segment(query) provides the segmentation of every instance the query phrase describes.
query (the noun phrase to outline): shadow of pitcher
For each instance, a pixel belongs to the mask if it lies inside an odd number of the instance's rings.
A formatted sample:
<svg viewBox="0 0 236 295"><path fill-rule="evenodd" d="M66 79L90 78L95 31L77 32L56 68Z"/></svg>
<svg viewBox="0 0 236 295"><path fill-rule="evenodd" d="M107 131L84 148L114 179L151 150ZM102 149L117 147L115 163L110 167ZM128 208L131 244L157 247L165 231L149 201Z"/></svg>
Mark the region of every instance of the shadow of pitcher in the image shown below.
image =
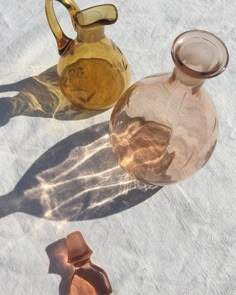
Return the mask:
<svg viewBox="0 0 236 295"><path fill-rule="evenodd" d="M0 85L0 93L14 92L18 92L18 94L12 97L7 96L3 97L0 97L0 126L3 126L8 123L11 118L18 116L40 117L47 118L53 118L59 120L79 120L88 118L97 115L102 112L94 111L86 111L70 103L63 95L59 87L57 74L55 65L37 76L30 77L12 84Z"/></svg>

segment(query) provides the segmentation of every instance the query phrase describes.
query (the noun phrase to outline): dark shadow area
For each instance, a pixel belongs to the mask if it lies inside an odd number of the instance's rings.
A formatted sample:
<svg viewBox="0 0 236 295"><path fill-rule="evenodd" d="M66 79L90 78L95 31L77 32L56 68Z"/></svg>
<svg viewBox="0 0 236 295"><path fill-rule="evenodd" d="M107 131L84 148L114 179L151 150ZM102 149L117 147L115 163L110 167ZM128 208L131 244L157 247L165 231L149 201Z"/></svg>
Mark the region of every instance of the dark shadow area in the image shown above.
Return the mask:
<svg viewBox="0 0 236 295"><path fill-rule="evenodd" d="M108 216L130 208L149 198L162 188L140 183L126 173L118 166L116 158L111 149L108 132L109 130L108 122L104 122L78 132L68 137L55 145L42 155L29 169L18 183L12 192L6 195L0 197L0 218L18 211L52 220L66 220L70 221L96 219Z"/></svg>
<svg viewBox="0 0 236 295"><path fill-rule="evenodd" d="M61 281L59 287L59 295L68 295L70 286L74 272L75 271L73 266L67 263L67 259L68 255L67 253L66 240L62 239L50 245L46 248L46 252L48 256L50 262L48 274L56 274L60 276L61 277Z"/></svg>
<svg viewBox="0 0 236 295"><path fill-rule="evenodd" d="M60 120L76 120L85 119L98 114L101 112L83 110L73 105L68 101L65 98L61 92L58 84L58 80L56 70L56 66L53 66L39 75L25 79L15 83L0 86L0 93L15 92L19 93L13 97L0 97L0 126L7 124L10 119L16 116L24 116L37 117L52 118Z"/></svg>

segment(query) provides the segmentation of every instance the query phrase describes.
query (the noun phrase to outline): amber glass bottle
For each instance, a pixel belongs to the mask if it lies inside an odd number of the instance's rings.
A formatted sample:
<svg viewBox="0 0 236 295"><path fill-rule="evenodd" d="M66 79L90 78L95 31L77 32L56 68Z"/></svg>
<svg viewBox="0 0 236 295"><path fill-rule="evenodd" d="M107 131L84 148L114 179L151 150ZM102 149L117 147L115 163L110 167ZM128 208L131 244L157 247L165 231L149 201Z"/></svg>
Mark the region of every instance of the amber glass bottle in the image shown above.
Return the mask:
<svg viewBox="0 0 236 295"><path fill-rule="evenodd" d="M106 37L104 33L104 26L112 24L116 22L118 18L118 13L116 7L110 4L100 5L81 10L73 0L59 0L68 10L70 14L74 28L77 33L77 38L73 40L67 37L63 32L56 18L53 7L53 0L46 0L46 13L50 27L57 41L60 58L57 68L60 86L62 91L66 98L74 104L89 110L99 110L106 109L112 106L129 85L130 76L130 72L128 63L121 51L114 42Z"/></svg>

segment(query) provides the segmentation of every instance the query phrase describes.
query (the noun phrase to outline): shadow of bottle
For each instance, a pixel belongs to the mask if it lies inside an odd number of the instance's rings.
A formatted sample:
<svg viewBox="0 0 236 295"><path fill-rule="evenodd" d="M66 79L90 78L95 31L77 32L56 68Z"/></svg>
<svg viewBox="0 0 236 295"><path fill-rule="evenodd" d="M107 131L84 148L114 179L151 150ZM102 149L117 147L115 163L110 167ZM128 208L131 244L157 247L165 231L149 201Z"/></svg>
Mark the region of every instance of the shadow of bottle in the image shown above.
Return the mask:
<svg viewBox="0 0 236 295"><path fill-rule="evenodd" d="M34 216L41 217L52 220L66 220L70 221L85 220L100 218L114 214L130 208L144 201L156 193L161 187L152 186L140 183L123 171L119 166L110 146L108 131L108 121L100 124L87 128L72 135L58 143L41 156L29 169L18 183L12 192L0 197L0 218L12 213L20 211Z"/></svg>
<svg viewBox="0 0 236 295"><path fill-rule="evenodd" d="M57 75L56 66L53 66L40 74L40 75L28 78L15 83L4 85L0 85L0 93L15 92L15 91L19 93L13 97L0 97L0 126L7 124L10 119L16 116L24 116L37 117L52 118L60 120L78 120L85 119L98 114L102 112L94 111L87 111L73 105L64 97L59 88Z"/></svg>

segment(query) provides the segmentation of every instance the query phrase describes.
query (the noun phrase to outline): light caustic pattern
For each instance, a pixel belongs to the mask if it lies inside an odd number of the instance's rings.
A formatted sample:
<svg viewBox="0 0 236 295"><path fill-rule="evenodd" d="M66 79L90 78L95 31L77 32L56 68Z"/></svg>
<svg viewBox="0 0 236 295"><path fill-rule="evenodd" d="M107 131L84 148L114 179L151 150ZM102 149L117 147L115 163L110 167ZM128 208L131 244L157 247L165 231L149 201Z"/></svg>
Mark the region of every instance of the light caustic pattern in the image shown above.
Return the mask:
<svg viewBox="0 0 236 295"><path fill-rule="evenodd" d="M155 179L157 176L165 178L167 169L169 168L175 154L174 152L170 153L168 152L168 148L171 136L172 130L166 126L153 122L145 122L140 118L133 119L124 132L122 132L118 135L114 133L111 133L111 141L113 145L113 149L119 156L119 163L122 168L129 173L138 178L141 174L144 181Z"/></svg>
<svg viewBox="0 0 236 295"><path fill-rule="evenodd" d="M96 212L114 202L118 197L126 195L130 190L140 189L144 192L152 187L151 186L143 185L124 172L117 164L111 150L108 135L104 135L95 141L84 146L76 147L70 151L66 158L62 162L35 175L37 185L24 191L25 199L31 198L39 200L44 213L44 217L50 219L65 219L74 220L80 215L86 216L91 211Z"/></svg>

